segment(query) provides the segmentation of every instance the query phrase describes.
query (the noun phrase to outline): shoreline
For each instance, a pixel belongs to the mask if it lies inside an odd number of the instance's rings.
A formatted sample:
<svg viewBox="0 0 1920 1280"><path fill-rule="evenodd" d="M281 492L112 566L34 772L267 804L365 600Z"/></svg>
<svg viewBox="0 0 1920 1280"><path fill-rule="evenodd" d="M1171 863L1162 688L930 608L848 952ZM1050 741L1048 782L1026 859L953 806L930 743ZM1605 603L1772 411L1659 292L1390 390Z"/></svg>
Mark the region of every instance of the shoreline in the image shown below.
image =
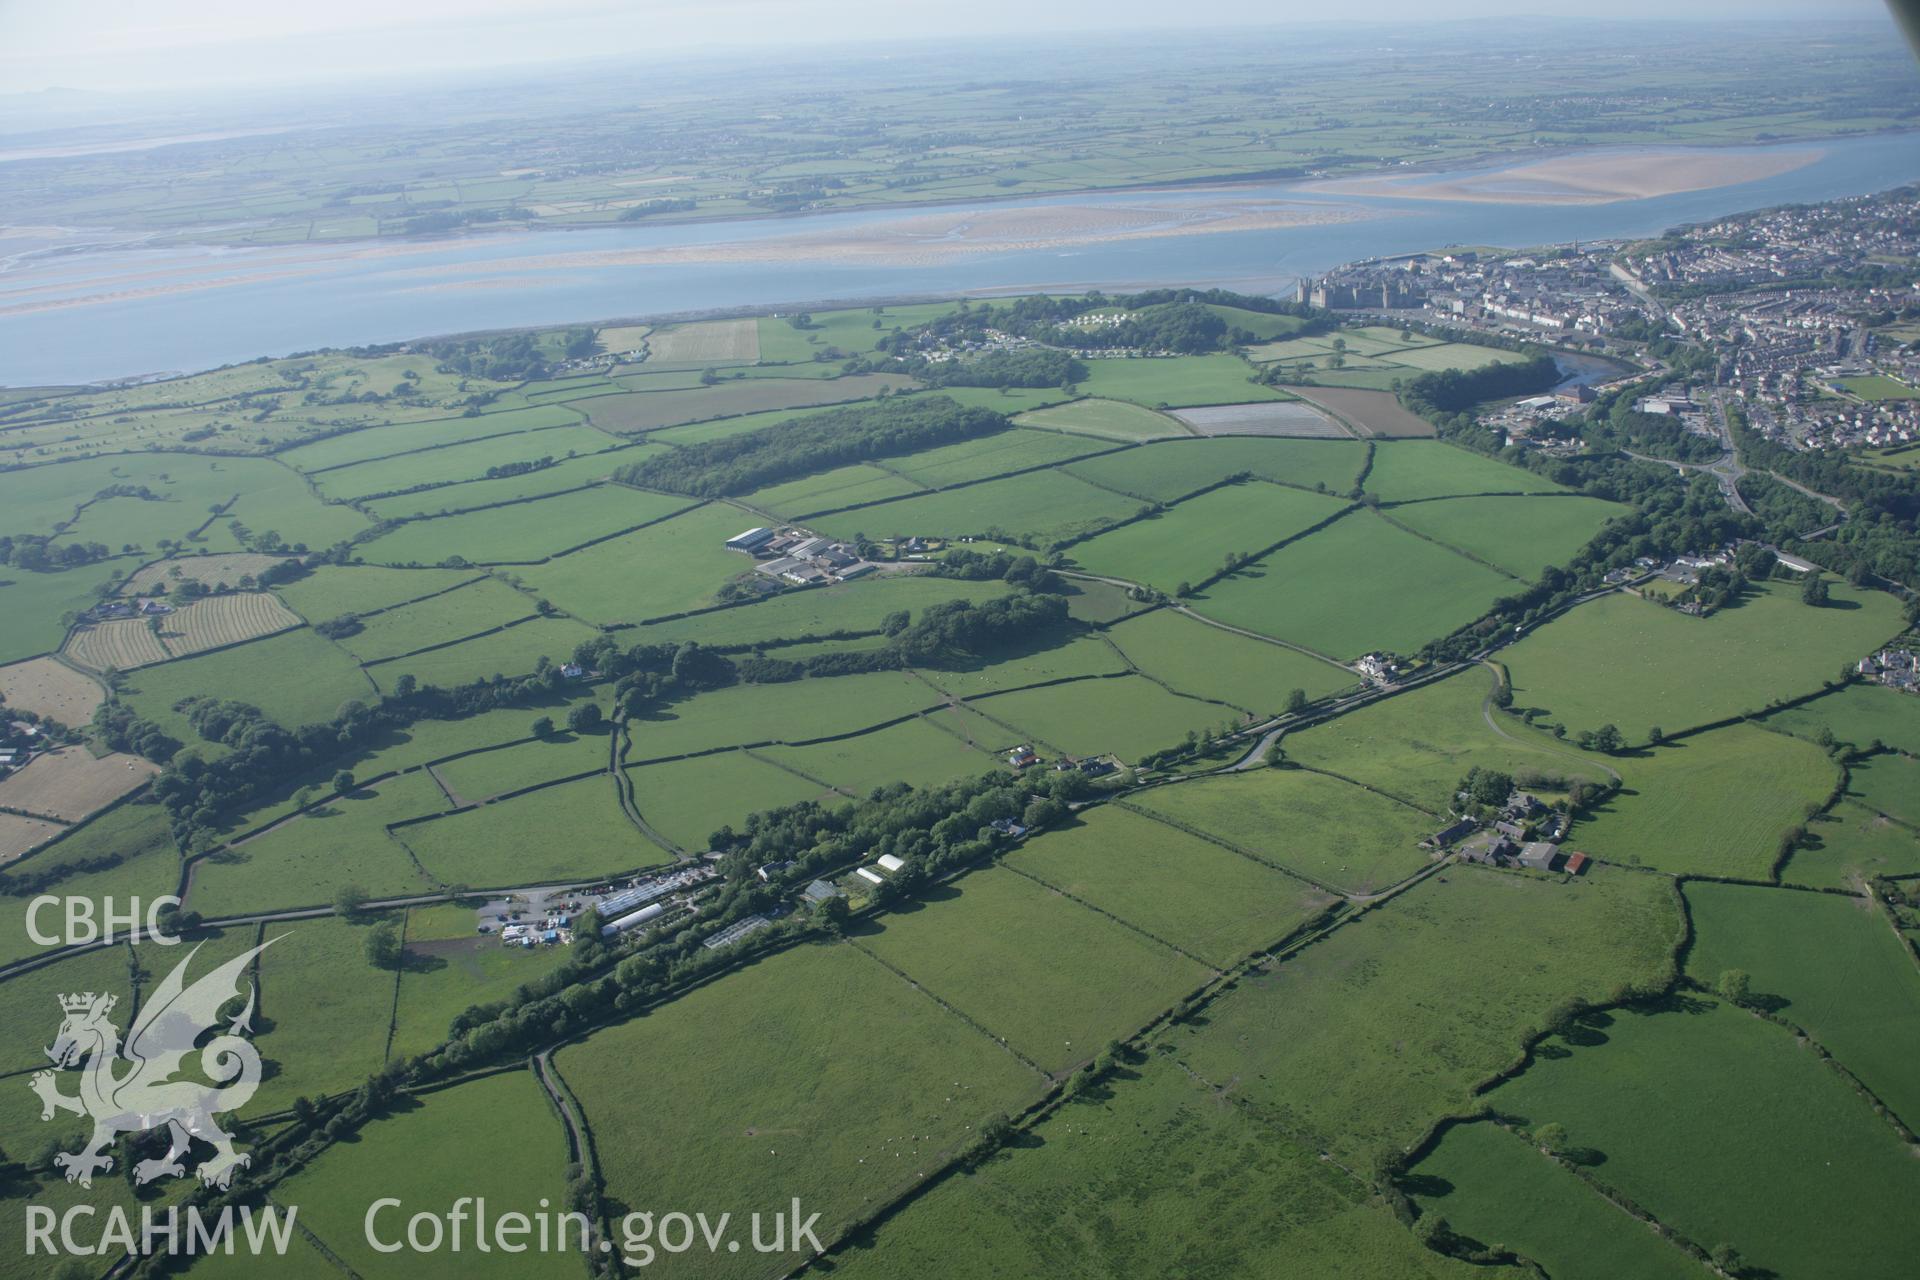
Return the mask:
<svg viewBox="0 0 1920 1280"><path fill-rule="evenodd" d="M1766 141L1701 144L1638 144L1630 146L1537 146L1479 152L1458 161L1437 160L1319 176L1278 169L1215 177L1081 187L1062 192L994 194L962 199L949 197L881 202L858 202L790 212L764 211L734 212L705 217L680 214L632 222L563 223L553 222L469 227L453 233L359 237L269 244L213 236L170 240L162 244L137 244L137 239L166 234L162 229L61 227L54 229L103 237L98 243L75 244L59 251L77 254L154 249L272 250L301 247L342 250L375 246L428 246L497 240L540 232L584 232L784 221L799 223L837 215L997 205L1092 196L1247 190L1290 184L1303 196L1316 197L1318 184L1375 181L1447 173L1468 176L1573 157L1643 151L1721 153L1823 146L1920 132L1916 126ZM46 230L45 223L34 226L0 224L0 236L11 230Z"/></svg>

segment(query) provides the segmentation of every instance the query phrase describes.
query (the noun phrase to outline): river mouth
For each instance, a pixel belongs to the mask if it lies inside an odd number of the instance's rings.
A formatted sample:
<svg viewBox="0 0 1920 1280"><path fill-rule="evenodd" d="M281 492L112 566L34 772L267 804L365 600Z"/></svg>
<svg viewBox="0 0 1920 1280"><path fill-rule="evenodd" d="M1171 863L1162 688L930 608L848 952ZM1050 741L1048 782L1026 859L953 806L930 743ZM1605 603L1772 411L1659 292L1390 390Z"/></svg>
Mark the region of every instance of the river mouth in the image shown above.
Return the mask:
<svg viewBox="0 0 1920 1280"><path fill-rule="evenodd" d="M489 330L991 294L1216 286L1266 294L1348 261L1459 246L1527 246L1640 237L1754 208L1873 193L1920 177L1920 132L1764 147L1698 150L1696 162L1725 184L1646 197L1618 194L1619 185L1663 168L1673 186L1676 150L1575 152L1497 169L1392 176L1393 192L1341 195L1301 182L1140 190L674 225L503 232L448 239L321 242L250 248L159 246L128 236L112 247L82 248L110 237L61 229L0 232L0 386L87 384L151 370L197 370L271 355ZM1502 187L1539 181L1517 171L1558 164L1556 182L1614 183L1607 198L1543 203ZM1437 198L1436 189L1481 182L1475 198Z"/></svg>

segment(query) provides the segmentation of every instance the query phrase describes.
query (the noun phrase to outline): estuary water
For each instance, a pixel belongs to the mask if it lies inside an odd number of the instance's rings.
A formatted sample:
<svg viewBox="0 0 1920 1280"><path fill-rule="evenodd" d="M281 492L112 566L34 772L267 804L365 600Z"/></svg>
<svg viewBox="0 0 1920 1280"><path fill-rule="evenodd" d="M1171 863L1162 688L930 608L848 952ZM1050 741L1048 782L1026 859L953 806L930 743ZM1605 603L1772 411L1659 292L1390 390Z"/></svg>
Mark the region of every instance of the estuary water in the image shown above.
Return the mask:
<svg viewBox="0 0 1920 1280"><path fill-rule="evenodd" d="M1812 152L1817 159L1773 176L1704 190L1588 205L1321 195L1296 183L1109 193L693 224L493 233L445 239L252 248L102 246L103 233L0 227L0 386L65 384L207 367L322 347L379 343L454 332L743 308L774 309L908 297L1192 284L1271 293L1345 261L1461 245L1519 246L1655 235L1672 226L1766 206L1872 193L1920 178L1920 132L1745 149L1744 153ZM912 236L977 210L985 222L1026 211L1035 227L1126 216L1135 235L1013 234L948 253L937 233L911 252ZM1209 229L1205 220L1252 207L1284 207L1302 216L1253 231ZM858 250L872 234L909 249L881 254Z"/></svg>

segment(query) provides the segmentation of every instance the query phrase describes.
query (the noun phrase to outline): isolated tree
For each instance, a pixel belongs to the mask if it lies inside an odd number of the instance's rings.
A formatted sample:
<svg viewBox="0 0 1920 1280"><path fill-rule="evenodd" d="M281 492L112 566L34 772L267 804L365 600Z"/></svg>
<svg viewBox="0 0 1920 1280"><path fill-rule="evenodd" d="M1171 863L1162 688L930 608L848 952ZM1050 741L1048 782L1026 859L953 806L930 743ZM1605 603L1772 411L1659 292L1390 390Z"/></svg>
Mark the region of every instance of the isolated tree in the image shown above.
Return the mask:
<svg viewBox="0 0 1920 1280"><path fill-rule="evenodd" d="M1803 585L1802 594L1803 602L1811 606L1822 607L1828 604L1830 596L1830 589L1824 578L1816 572L1808 575Z"/></svg>
<svg viewBox="0 0 1920 1280"><path fill-rule="evenodd" d="M338 887L335 892L333 902L335 914L342 917L350 917L356 915L364 905L368 898L368 892L364 887L356 883L349 882Z"/></svg>
<svg viewBox="0 0 1920 1280"><path fill-rule="evenodd" d="M1593 746L1599 751L1610 754L1619 751L1623 745L1623 738L1617 727L1611 724L1605 724L1593 735Z"/></svg>
<svg viewBox="0 0 1920 1280"><path fill-rule="evenodd" d="M393 694L394 698L404 700L413 696L418 687L417 678L408 672L398 677L394 685Z"/></svg>
<svg viewBox="0 0 1920 1280"><path fill-rule="evenodd" d="M389 969L398 968L401 960L402 946L398 928L391 922L381 922L369 930L365 942L365 950L368 962L376 968Z"/></svg>
<svg viewBox="0 0 1920 1280"><path fill-rule="evenodd" d="M577 734L586 734L600 729L604 719L603 713L597 703L588 702L573 707L568 714L567 721L569 730Z"/></svg>
<svg viewBox="0 0 1920 1280"><path fill-rule="evenodd" d="M1737 1005L1744 1005L1750 996L1750 978L1746 971L1730 967L1719 974L1715 986L1717 993L1727 1002Z"/></svg>
<svg viewBox="0 0 1920 1280"><path fill-rule="evenodd" d="M339 770L333 777L333 789L337 794L344 795L352 794L356 785L356 779L351 770Z"/></svg>
<svg viewBox="0 0 1920 1280"><path fill-rule="evenodd" d="M1565 1151L1568 1143L1568 1132L1563 1124L1556 1122L1549 1122L1536 1128L1533 1133L1533 1140L1541 1150L1550 1154L1558 1155Z"/></svg>
<svg viewBox="0 0 1920 1280"><path fill-rule="evenodd" d="M533 719L530 729L532 736L539 738L547 738L555 732L555 722L548 716L541 716Z"/></svg>
<svg viewBox="0 0 1920 1280"><path fill-rule="evenodd" d="M1289 692L1286 702L1286 710L1290 713L1298 713L1304 710L1308 705L1309 699L1304 689L1296 688Z"/></svg>
<svg viewBox="0 0 1920 1280"><path fill-rule="evenodd" d="M1709 1256L1715 1267L1730 1276L1739 1276L1744 1273L1745 1265L1744 1258L1732 1244L1722 1242L1712 1249Z"/></svg>
<svg viewBox="0 0 1920 1280"><path fill-rule="evenodd" d="M1649 728L1647 735L1647 739L1650 744L1658 745L1664 741L1664 731L1660 726L1656 725Z"/></svg>

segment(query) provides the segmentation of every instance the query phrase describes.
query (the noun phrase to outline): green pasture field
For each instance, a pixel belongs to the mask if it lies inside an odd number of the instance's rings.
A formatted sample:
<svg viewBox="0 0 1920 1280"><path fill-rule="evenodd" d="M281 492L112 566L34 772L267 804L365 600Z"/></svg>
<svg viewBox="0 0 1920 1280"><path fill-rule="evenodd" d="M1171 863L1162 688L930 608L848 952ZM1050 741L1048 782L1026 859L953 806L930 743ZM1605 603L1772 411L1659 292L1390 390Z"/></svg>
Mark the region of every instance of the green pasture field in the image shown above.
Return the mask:
<svg viewBox="0 0 1920 1280"><path fill-rule="evenodd" d="M356 548L362 557L374 563L435 565L456 556L475 563L531 564L687 509L696 504L685 497L648 493L616 485L608 485L500 508L409 522Z"/></svg>
<svg viewBox="0 0 1920 1280"><path fill-rule="evenodd" d="M493 437L504 437L544 429L578 426L582 419L580 412L556 406L538 406L482 414L400 424L388 424L351 431L285 450L275 456L305 474L348 466L418 450L433 449Z"/></svg>
<svg viewBox="0 0 1920 1280"><path fill-rule="evenodd" d="M200 545L210 550L243 550L236 524L258 535L276 534L289 546L320 550L364 533L373 526L367 516L347 505L323 502L309 487L306 479L283 466L275 476L253 484L225 507L225 514L215 520L201 536Z"/></svg>
<svg viewBox="0 0 1920 1280"><path fill-rule="evenodd" d="M0 1070L13 1075L50 1066L43 1047L51 1044L63 1018L59 998L70 993L90 991L114 996L120 1005L115 1020L125 1029L137 1002L132 970L136 951L122 941L113 946L86 951L18 975L0 985L0 1017L19 1037L0 1058ZM149 968L160 968L148 981L155 984L178 960L186 957L187 947L171 953L150 946L139 955ZM61 903L40 912L39 929L56 935L64 930ZM25 1080L9 1080L9 1087L27 1090ZM204 971L204 958L191 971L194 976ZM10 1142L8 1150L30 1151ZM71 1084L71 1079L61 1081L63 1089Z"/></svg>
<svg viewBox="0 0 1920 1280"><path fill-rule="evenodd" d="M811 943L775 955L560 1051L553 1063L582 1105L598 1152L609 1198L619 1212L654 1205L708 1205L710 1214L768 1212L797 1196L809 1212L820 1212L819 1238L831 1241L849 1222L942 1166L989 1116L1019 1111L1046 1083L1002 1048L849 945ZM767 1261L696 1251L673 1260L676 1275L760 1276Z"/></svg>
<svg viewBox="0 0 1920 1280"><path fill-rule="evenodd" d="M887 460L885 466L929 488L939 488L1084 457L1115 446L1080 437L1017 428Z"/></svg>
<svg viewBox="0 0 1920 1280"><path fill-rule="evenodd" d="M331 800L260 835L204 859L195 866L186 906L208 919L279 908L330 906L338 886L356 882L378 898L426 892L433 888L407 855L407 849L388 835L387 824L448 809L445 797L424 771L391 778Z"/></svg>
<svg viewBox="0 0 1920 1280"><path fill-rule="evenodd" d="M116 579L138 567L137 559L125 557L58 572L38 572L0 566L0 664L59 650L67 632L61 617L70 612L77 613L93 606Z"/></svg>
<svg viewBox="0 0 1920 1280"><path fill-rule="evenodd" d="M1149 440L1191 434L1185 426L1169 416L1123 401L1089 398L1022 414L1015 422L1022 426L1062 431L1120 441Z"/></svg>
<svg viewBox="0 0 1920 1280"><path fill-rule="evenodd" d="M296 1230L289 1235L285 1254L275 1254L273 1263L276 1280L333 1280L340 1275L339 1267L323 1254L306 1233ZM190 1265L194 1280L253 1280L260 1262L240 1245L233 1254L215 1253L202 1255Z"/></svg>
<svg viewBox="0 0 1920 1280"><path fill-rule="evenodd" d="M109 897L118 905L135 896L145 900L176 891L181 866L165 810L158 804L134 800L101 814L30 855L0 869L0 964L26 958L42 950L27 934L26 916L33 895L22 893L22 876L58 875L46 890L65 899L91 899L99 913ZM58 908L46 908L40 917L43 934L52 929ZM82 869L114 856L120 859L114 866L90 870Z"/></svg>
<svg viewBox="0 0 1920 1280"><path fill-rule="evenodd" d="M865 374L831 378L751 378L724 381L711 387L596 397L578 402L577 408L586 413L592 425L606 432L628 435L666 427L744 415L871 399L883 389L899 392L916 386L912 379L896 374Z"/></svg>
<svg viewBox="0 0 1920 1280"><path fill-rule="evenodd" d="M1282 484L1346 494L1357 477L1367 446L1351 440L1256 437L1209 437L1165 442L1074 463L1066 469L1072 474L1149 500L1170 501L1241 472Z"/></svg>
<svg viewBox="0 0 1920 1280"><path fill-rule="evenodd" d="M161 538L182 539L209 520L211 504L223 504L246 491L294 478L278 461L153 451L30 466L0 473L0 509L8 512L8 532L54 535L58 524L72 522L59 539L60 543L98 541L117 549L127 542L150 548ZM98 493L115 486L143 488L155 495L153 499L129 496L97 498Z"/></svg>
<svg viewBox="0 0 1920 1280"><path fill-rule="evenodd" d="M1194 610L1212 619L1298 644L1345 661L1377 648L1408 654L1482 615L1495 600L1514 591L1515 580L1401 530L1371 511L1357 511L1209 586L1193 599Z"/></svg>
<svg viewBox="0 0 1920 1280"><path fill-rule="evenodd" d="M1132 402L1149 408L1190 406L1290 399L1289 394L1252 382L1254 368L1236 356L1224 354L1140 359L1098 359L1086 361L1089 373L1081 388L1090 396Z"/></svg>
<svg viewBox="0 0 1920 1280"><path fill-rule="evenodd" d="M366 781L474 750L528 739L533 718L544 715L563 725L572 706L595 699L595 690L574 685L515 705L454 720L420 720L403 727L390 728L373 739L337 757L331 757L311 772L284 780L280 788L259 803L234 815L227 828L230 833L254 830L298 808L299 789L311 787L314 795L331 794L333 774L344 766ZM608 709L604 695L600 700L603 713Z"/></svg>
<svg viewBox="0 0 1920 1280"><path fill-rule="evenodd" d="M311 478L326 498L346 501L413 488L418 485L481 480L492 467L535 461L544 457L563 459L612 452L607 471L629 459L608 434L585 426L572 425L491 438L419 451L325 471Z"/></svg>
<svg viewBox="0 0 1920 1280"><path fill-rule="evenodd" d="M1223 970L1247 953L1274 944L1336 900L1333 896L1242 855L1112 804L1086 810L1060 827L1034 836L1003 859L1004 865L1035 878Z"/></svg>
<svg viewBox="0 0 1920 1280"><path fill-rule="evenodd" d="M1365 482L1366 491L1386 502L1403 502L1415 499L1495 493L1562 493L1563 488L1524 469L1489 459L1453 445L1438 441L1413 440L1376 444L1373 464Z"/></svg>
<svg viewBox="0 0 1920 1280"><path fill-rule="evenodd" d="M994 480L953 490L900 499L825 517L818 522L817 531L842 539L862 532L872 537L912 536L982 536L1009 541L1029 537L1045 543L1088 533L1134 514L1142 504L1086 483L1056 469Z"/></svg>
<svg viewBox="0 0 1920 1280"><path fill-rule="evenodd" d="M899 475L870 464L855 464L753 491L742 498L742 502L754 508L801 517L871 502L921 493L924 487Z"/></svg>
<svg viewBox="0 0 1920 1280"><path fill-rule="evenodd" d="M1056 630L1022 637L1028 644L1021 653L1003 652L991 660L970 659L963 666L957 661L952 665L923 669L919 674L943 692L968 697L1027 686L1068 677L1125 673L1129 669L1125 659L1098 635L1088 634L1075 623Z"/></svg>
<svg viewBox="0 0 1920 1280"><path fill-rule="evenodd" d="M374 967L365 956L366 939L374 921L332 919L269 924L263 936L272 941L260 958L257 1047L268 1066L251 1106L255 1115L285 1109L298 1096L315 1096L354 1088L384 1063L396 989L395 972Z"/></svg>
<svg viewBox="0 0 1920 1280"><path fill-rule="evenodd" d="M947 397L967 407L985 408L1011 417L1031 411L1073 401L1080 393L1054 388L1000 388L946 387L929 389L911 394Z"/></svg>
<svg viewBox="0 0 1920 1280"><path fill-rule="evenodd" d="M1382 358L1396 365L1415 371L1411 376L1417 376L1418 372L1445 370L1476 370L1493 364L1521 362L1530 357L1521 353L1476 344L1451 342L1429 346L1400 349L1384 354Z"/></svg>
<svg viewBox="0 0 1920 1280"><path fill-rule="evenodd" d="M1479 1271L1428 1250L1355 1180L1181 1073L1173 1064L1158 1060L1125 1069L1118 1081L1066 1105L979 1169L943 1181L883 1222L871 1244L835 1257L834 1273L852 1280L936 1275L961 1280L1024 1276L1098 1280L1121 1275L1363 1277L1368 1280L1467 1279Z"/></svg>
<svg viewBox="0 0 1920 1280"><path fill-rule="evenodd" d="M1120 622L1105 634L1128 658L1146 674L1182 693L1222 702L1256 714L1280 711L1292 689L1299 688L1316 698L1357 683L1357 678L1337 665L1309 657L1297 651L1211 626L1170 609L1157 609Z"/></svg>
<svg viewBox="0 0 1920 1280"><path fill-rule="evenodd" d="M1205 1082L1234 1089L1241 1103L1313 1148L1355 1165L1408 1148L1442 1115L1473 1108L1475 1085L1518 1059L1523 1046L1556 1004L1574 996L1600 1002L1624 983L1664 984L1683 925L1672 886L1659 878L1615 871L1570 883L1461 865L1396 897L1321 941L1241 979L1194 1024L1171 1026L1156 1037Z"/></svg>
<svg viewBox="0 0 1920 1280"><path fill-rule="evenodd" d="M1056 1075L1094 1057L1109 1039L1126 1037L1207 980L1206 968L1090 909L1002 868L971 873L954 889L935 891L921 908L864 921L852 932L853 940L1011 1046Z"/></svg>
<svg viewBox="0 0 1920 1280"><path fill-rule="evenodd" d="M1912 756L1884 753L1850 764L1848 795L1863 806L1907 824L1911 828L1920 829L1920 760Z"/></svg>
<svg viewBox="0 0 1920 1280"><path fill-rule="evenodd" d="M1138 511L1141 503L1076 479L1057 468L902 499L827 516L817 525L820 532L843 538L862 532L873 537L924 535L991 537L997 541L1060 541L1099 530Z"/></svg>
<svg viewBox="0 0 1920 1280"><path fill-rule="evenodd" d="M1880 685L1855 682L1807 702L1768 714L1766 724L1812 739L1825 727L1835 739L1865 750L1876 740L1910 753L1920 753L1920 699Z"/></svg>
<svg viewBox="0 0 1920 1280"><path fill-rule="evenodd" d="M737 685L700 694L658 709L628 723L631 739L630 760L644 762L715 748L780 742L795 743L858 731L938 705L943 695L904 672L889 672L807 679L771 685Z"/></svg>
<svg viewBox="0 0 1920 1280"><path fill-rule="evenodd" d="M1574 1145L1599 1150L1606 1158L1595 1174L1691 1240L1733 1244L1749 1267L1764 1267L1780 1275L1902 1277L1920 1238L1920 1222L1902 1209L1920 1195L1920 1169L1897 1134L1839 1077L1781 1028L1705 998L1688 997L1654 1013L1626 1010L1604 1015L1596 1037L1576 1032L1571 1042L1553 1041L1555 1056L1537 1056L1522 1075L1485 1096L1489 1106L1533 1124L1564 1124Z"/></svg>
<svg viewBox="0 0 1920 1280"><path fill-rule="evenodd" d="M1312 374L1313 386L1284 387L1278 388L1298 393L1305 397L1317 396L1322 390L1333 389L1390 392L1409 377L1409 371L1399 368L1349 368L1334 370L1315 370ZM1431 429L1421 431L1412 428L1413 414L1402 418L1395 414L1404 430L1377 430L1376 434L1383 437L1407 436L1422 437L1433 435ZM1391 405L1397 402L1388 396L1384 403Z"/></svg>
<svg viewBox="0 0 1920 1280"><path fill-rule="evenodd" d="M410 908L406 930L408 961L401 973L391 1053L398 1058L432 1051L447 1040L453 1020L471 1006L510 999L520 985L538 980L559 967L570 956L567 948L539 946L530 949L504 944L496 934L477 935L474 910L464 907L445 908L458 916L462 932L454 939L415 938L415 926L424 909Z"/></svg>
<svg viewBox="0 0 1920 1280"><path fill-rule="evenodd" d="M1909 952L1870 899L1695 881L1684 886L1695 933L1685 964L1690 975L1710 988L1725 969L1748 972L1753 997L1774 1013L1808 1032L1903 1119L1920 1114L1920 1080L1912 1066L1920 1057L1920 975Z"/></svg>
<svg viewBox="0 0 1920 1280"><path fill-rule="evenodd" d="M1238 712L1223 706L1173 694L1139 675L1110 679L1092 679L978 698L968 705L994 720L1006 722L1032 738L1035 746L1082 757L1112 754L1129 763L1152 751L1177 745L1189 730L1205 732L1245 718Z"/></svg>
<svg viewBox="0 0 1920 1280"><path fill-rule="evenodd" d="M1222 570L1226 557L1257 553L1339 514L1348 505L1345 500L1252 480L1215 489L1169 507L1159 514L1106 532L1071 548L1069 554L1080 567L1098 576L1115 577L1150 585L1171 595L1182 583L1197 583Z"/></svg>
<svg viewBox="0 0 1920 1280"><path fill-rule="evenodd" d="M551 466L520 475L488 479L472 479L401 496L367 501L363 505L378 519L408 519L452 513L546 496L603 481L619 468L660 452L664 446L639 445L609 448L556 462Z"/></svg>
<svg viewBox="0 0 1920 1280"><path fill-rule="evenodd" d="M286 728L331 720L345 701L371 699L375 689L346 652L309 629L300 628L230 648L147 667L126 676L120 695L142 718L154 722L182 743L216 755L223 749L202 741L174 704L192 696L210 696L252 704Z"/></svg>
<svg viewBox="0 0 1920 1280"><path fill-rule="evenodd" d="M927 323L956 309L956 302L889 306L880 308L857 308L811 313L812 327L800 330L783 317L762 317L757 321L759 358L764 364L812 362L819 351L832 346L856 354L870 353L879 337ZM882 326L878 329L873 328L876 320Z"/></svg>
<svg viewBox="0 0 1920 1280"><path fill-rule="evenodd" d="M299 578L272 588L284 602L311 623L351 614L370 613L420 599L476 579L480 574L476 570L403 569L366 565L334 566L319 566Z"/></svg>
<svg viewBox="0 0 1920 1280"><path fill-rule="evenodd" d="M514 572L528 589L568 612L594 623L633 622L699 608L709 604L725 580L753 569L752 557L725 549L724 541L758 524L754 515L723 503L711 503L641 529Z"/></svg>
<svg viewBox="0 0 1920 1280"><path fill-rule="evenodd" d="M805 747L768 747L754 753L856 796L864 796L877 788L902 780L920 788L985 773L1001 765L999 759L972 747L955 734L935 725L947 722L936 718L921 717L867 734Z"/></svg>
<svg viewBox="0 0 1920 1280"><path fill-rule="evenodd" d="M741 825L751 813L812 799L831 802L842 799L823 786L747 751L731 751L628 769L635 804L647 824L684 850L697 853L709 849L709 837L722 826Z"/></svg>
<svg viewBox="0 0 1920 1280"><path fill-rule="evenodd" d="M1856 397L1869 402L1920 398L1920 391L1894 378L1882 375L1869 375L1837 379L1838 385Z"/></svg>
<svg viewBox="0 0 1920 1280"><path fill-rule="evenodd" d="M394 833L432 877L445 884L490 887L585 880L660 863L666 855L633 826L619 806L614 781L607 777L591 777L538 790L432 821L405 827Z"/></svg>
<svg viewBox="0 0 1920 1280"><path fill-rule="evenodd" d="M544 738L467 756L434 766L434 772L459 803L477 803L505 793L545 782L607 768L610 756L606 730L577 735L562 728Z"/></svg>
<svg viewBox="0 0 1920 1280"><path fill-rule="evenodd" d="M537 618L500 631L427 652L399 658L371 669L369 673L388 692L401 674L412 674L421 684L451 687L499 675L514 676L532 674L542 656L551 659L556 666L565 662L580 643L593 639L601 633L571 618Z"/></svg>
<svg viewBox="0 0 1920 1280"><path fill-rule="evenodd" d="M373 662L466 638L535 615L535 601L497 579L483 578L429 599L404 605L362 620L361 629L338 642L362 662Z"/></svg>
<svg viewBox="0 0 1920 1280"><path fill-rule="evenodd" d="M1735 725L1651 749L1629 764L1626 790L1577 822L1568 840L1574 847L1607 860L1666 871L1769 880L1782 835L1820 808L1839 779L1838 769L1816 748L1800 740L1747 725Z"/></svg>
<svg viewBox="0 0 1920 1280"><path fill-rule="evenodd" d="M1455 1231L1479 1242L1505 1247L1541 1265L1557 1280L1613 1280L1625 1276L1654 1280L1700 1280L1709 1273L1680 1248L1661 1239L1521 1137L1490 1121L1455 1125L1411 1171L1410 1188L1424 1215L1442 1216Z"/></svg>
<svg viewBox="0 0 1920 1280"><path fill-rule="evenodd" d="M714 647L769 646L767 652L778 657L780 648L770 642L845 633L877 634L888 614L902 610L915 614L932 604L961 598L979 603L1005 594L1011 589L1001 582L963 580L919 574L889 573L849 583L811 587L801 591L789 591L748 604L640 627L631 634L633 642L662 643L692 640Z"/></svg>
<svg viewBox="0 0 1920 1280"><path fill-rule="evenodd" d="M1467 672L1393 697L1344 716L1286 735L1281 744L1286 756L1310 768L1326 770L1396 795L1440 815L1445 812L1460 779L1474 766L1518 774L1524 770L1597 782L1606 781L1604 757L1575 750L1494 711L1491 726L1482 711L1493 684L1485 672Z"/></svg>
<svg viewBox="0 0 1920 1280"><path fill-rule="evenodd" d="M1891 596L1835 584L1831 587L1836 606L1814 608L1803 604L1793 586L1764 584L1737 605L1700 619L1624 594L1615 593L1576 608L1505 650L1502 659L1512 673L1516 707L1540 707L1571 730L1616 724L1629 742L1644 742L1652 725L1669 732L1767 708L1770 703L1814 692L1840 668L1901 630L1897 603Z"/></svg>
<svg viewBox="0 0 1920 1280"><path fill-rule="evenodd" d="M1781 876L1788 883L1859 891L1867 880L1876 875L1904 876L1920 873L1920 833L1845 799L1828 812L1807 822L1809 838L1794 851Z"/></svg>
<svg viewBox="0 0 1920 1280"><path fill-rule="evenodd" d="M1227 305L1203 304L1205 309L1226 321L1230 326L1246 330L1254 335L1255 339L1264 341L1299 332L1305 322L1297 316L1265 313Z"/></svg>
<svg viewBox="0 0 1920 1280"><path fill-rule="evenodd" d="M1417 843L1433 834L1439 820L1429 814L1340 779L1296 769L1258 769L1227 776L1186 781L1140 792L1127 803L1213 836L1261 858L1346 892L1375 893L1428 866L1429 856Z"/></svg>
<svg viewBox="0 0 1920 1280"><path fill-rule="evenodd" d="M1417 532L1529 581L1537 580L1546 568L1562 565L1596 536L1609 519L1631 514L1631 508L1598 499L1570 496L1457 498L1412 504L1392 509L1391 518Z"/></svg>
<svg viewBox="0 0 1920 1280"><path fill-rule="evenodd" d="M353 1141L334 1145L275 1192L277 1202L300 1207L299 1223L360 1276L387 1274L395 1256L405 1257L407 1273L423 1277L520 1276L528 1271L528 1256L474 1249L473 1226L468 1223L461 1251L380 1253L368 1242L366 1219L374 1199L403 1195L406 1204L388 1208L374 1220L375 1235L384 1242L405 1242L408 1218L424 1209L442 1215L462 1197L484 1198L488 1218L516 1212L534 1219L564 1209L567 1153L561 1124L529 1071L520 1070L486 1077L409 1099L387 1116L360 1129ZM542 1269L561 1269L568 1265L555 1254Z"/></svg>

